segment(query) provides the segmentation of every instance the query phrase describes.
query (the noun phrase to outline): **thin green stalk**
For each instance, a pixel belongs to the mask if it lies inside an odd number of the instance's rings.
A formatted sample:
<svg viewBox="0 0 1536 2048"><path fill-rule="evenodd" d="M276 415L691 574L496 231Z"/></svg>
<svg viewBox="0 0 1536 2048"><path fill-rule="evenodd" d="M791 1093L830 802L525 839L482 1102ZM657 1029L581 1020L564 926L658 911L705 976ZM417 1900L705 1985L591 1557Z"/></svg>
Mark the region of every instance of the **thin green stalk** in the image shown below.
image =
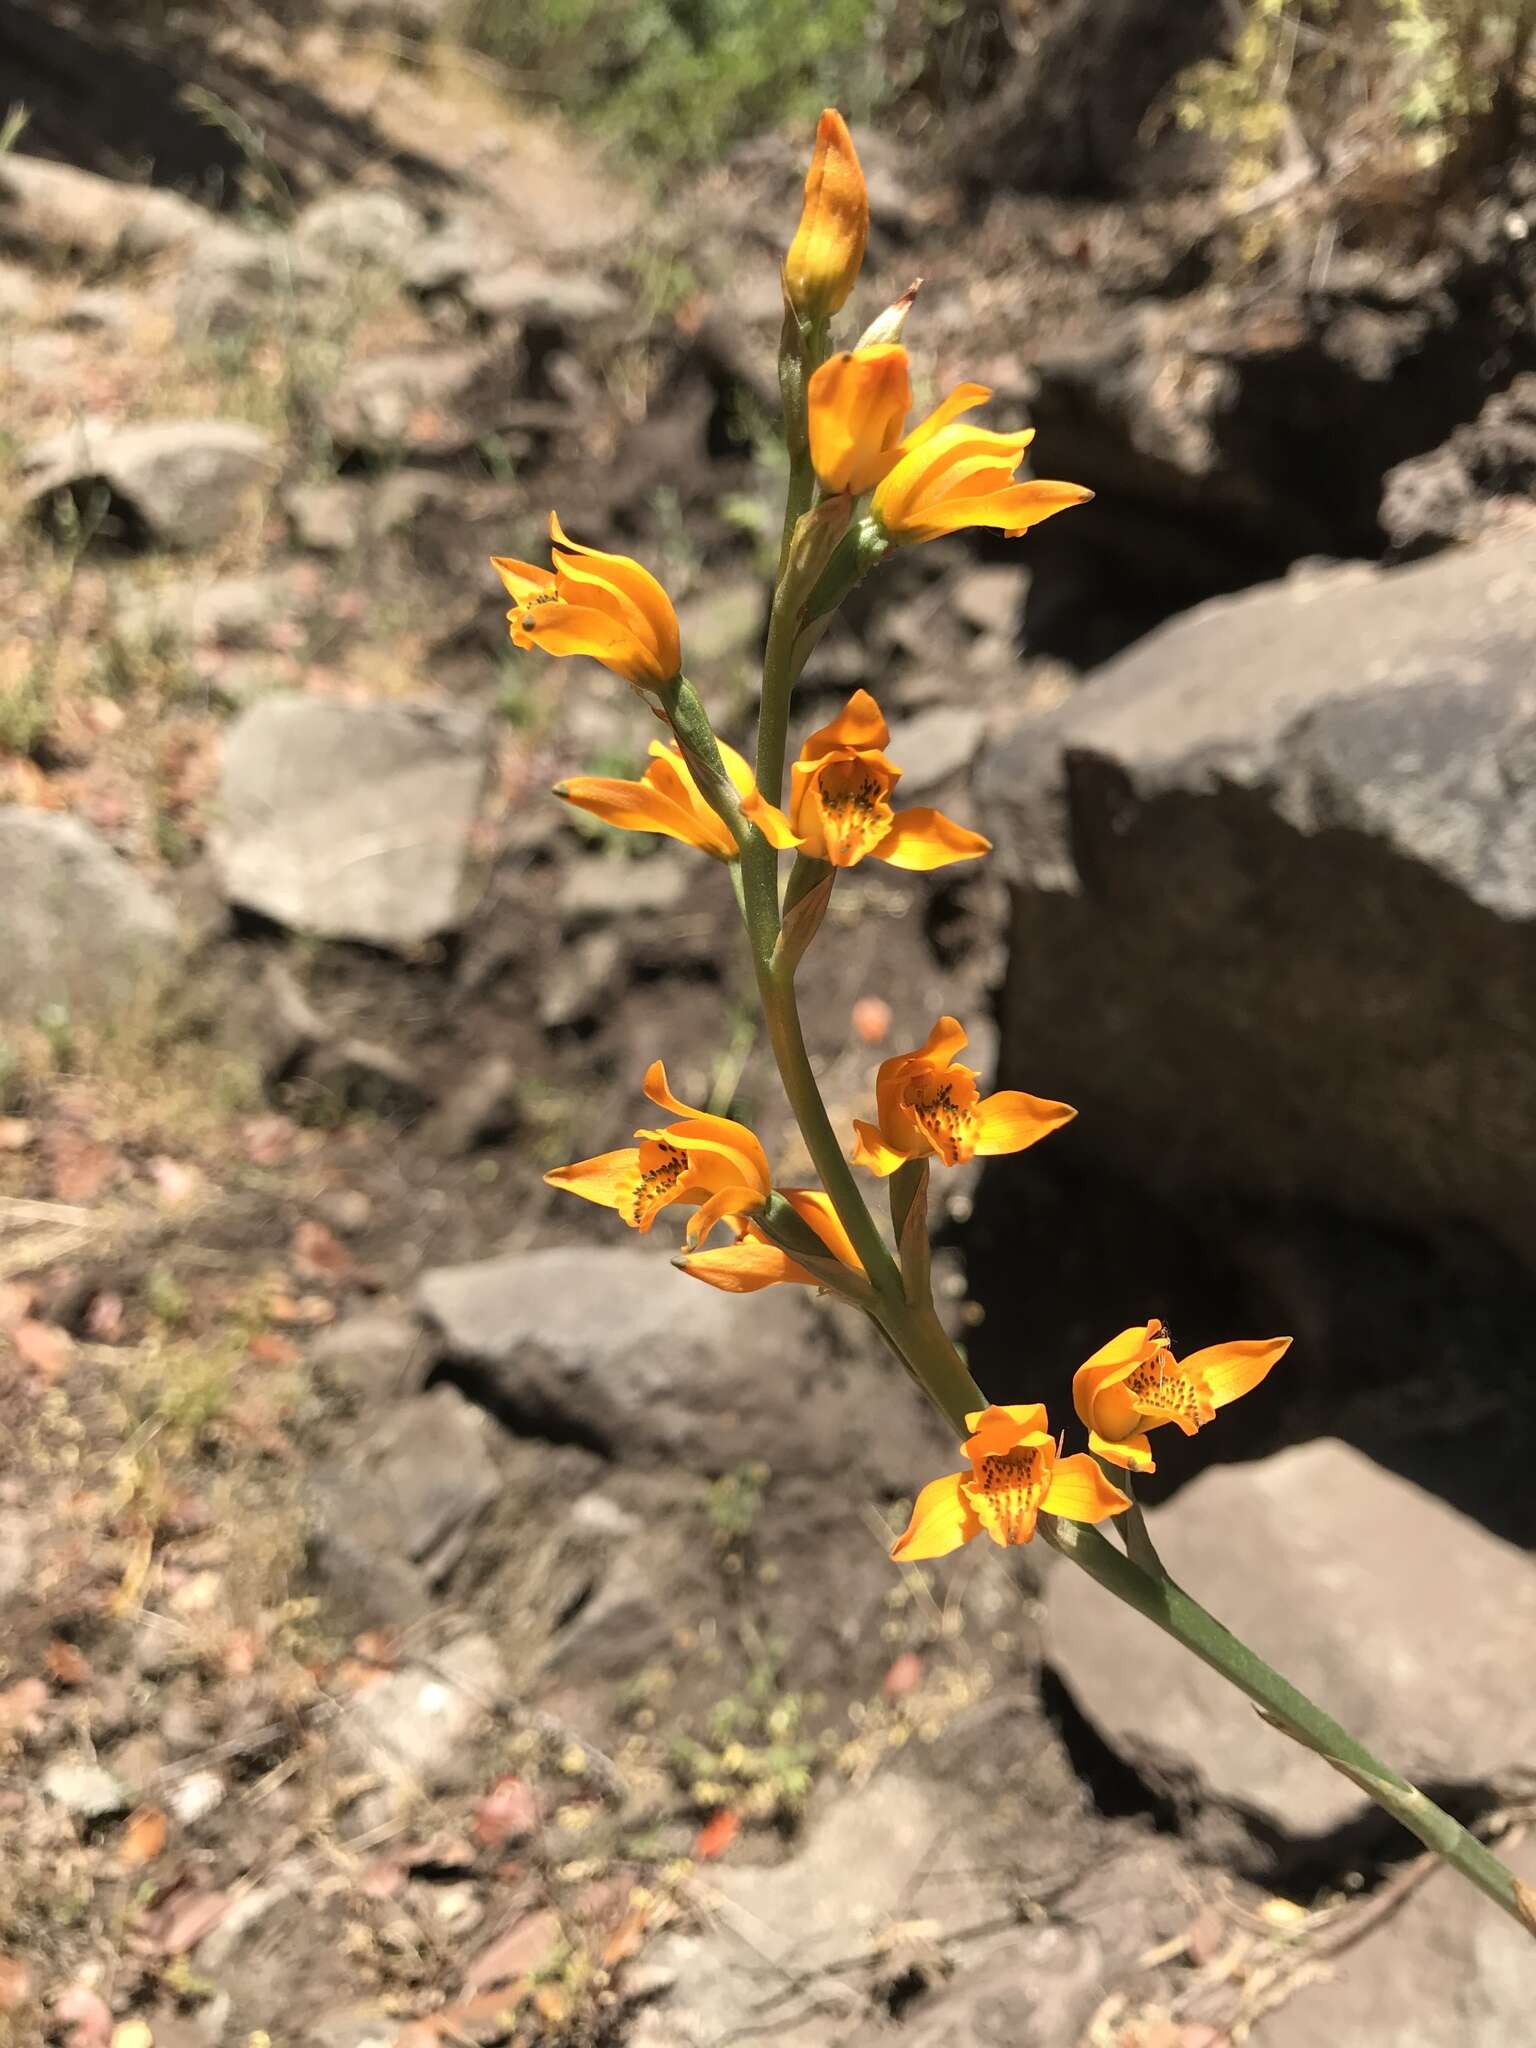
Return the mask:
<svg viewBox="0 0 1536 2048"><path fill-rule="evenodd" d="M1383 1763L1218 1622L1171 1579L1153 1575L1116 1550L1095 1529L1044 1516L1039 1528L1048 1543L1243 1692L1283 1731L1322 1757L1536 1937L1536 1904L1529 1889L1472 1834L1409 1781Z"/></svg>
<svg viewBox="0 0 1536 2048"><path fill-rule="evenodd" d="M758 727L755 778L759 792L775 805L781 804L786 757L790 708L796 676L794 656L800 621L800 604L789 580L780 580L775 592L764 656L762 691Z"/></svg>
<svg viewBox="0 0 1536 2048"><path fill-rule="evenodd" d="M807 1053L791 975L777 972L761 958L756 963L760 997L782 1084L819 1176L882 1304L900 1302L901 1277L875 1224L828 1115Z"/></svg>

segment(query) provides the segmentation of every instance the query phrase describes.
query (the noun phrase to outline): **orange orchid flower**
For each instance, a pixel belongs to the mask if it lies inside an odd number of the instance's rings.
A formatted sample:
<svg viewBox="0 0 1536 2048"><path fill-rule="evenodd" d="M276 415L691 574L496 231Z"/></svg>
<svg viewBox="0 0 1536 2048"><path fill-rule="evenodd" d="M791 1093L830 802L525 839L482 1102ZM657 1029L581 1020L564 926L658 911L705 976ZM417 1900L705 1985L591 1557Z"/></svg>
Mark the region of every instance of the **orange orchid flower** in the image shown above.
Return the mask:
<svg viewBox="0 0 1536 2048"><path fill-rule="evenodd" d="M812 463L819 482L827 493L860 495L877 485L901 457L901 437L912 401L907 350L895 343L885 343L834 354L813 373L807 388L807 426Z"/></svg>
<svg viewBox="0 0 1536 2048"><path fill-rule="evenodd" d="M865 180L843 115L831 108L820 115L812 160L806 175L802 215L784 265L785 286L790 300L801 319L824 320L843 306L860 271L868 238L869 212Z"/></svg>
<svg viewBox="0 0 1536 2048"><path fill-rule="evenodd" d="M877 1125L855 1121L857 1140L852 1160L884 1178L909 1160L935 1156L948 1167L976 1156L987 1157L1023 1151L1076 1116L1072 1107L1010 1089L981 1098L973 1069L955 1064L955 1056L967 1045L967 1035L954 1017L940 1017L923 1046L882 1062L876 1079Z"/></svg>
<svg viewBox="0 0 1536 2048"><path fill-rule="evenodd" d="M719 1221L744 1219L765 1202L771 1192L771 1176L763 1145L745 1125L689 1107L672 1095L661 1060L648 1067L643 1084L647 1098L680 1119L662 1128L637 1130L638 1146L619 1149L545 1173L545 1182L617 1212L630 1227L646 1233L662 1209L673 1204L692 1204L697 1212L688 1220L687 1243L696 1247Z"/></svg>
<svg viewBox="0 0 1536 2048"><path fill-rule="evenodd" d="M768 1238L754 1218L744 1217L738 1220L744 1233L737 1243L712 1250L687 1253L677 1262L688 1274L728 1293L750 1293L775 1284L797 1284L820 1287L826 1284ZM782 1189L778 1192L841 1264L863 1279L863 1267L829 1197L818 1189Z"/></svg>
<svg viewBox="0 0 1536 2048"><path fill-rule="evenodd" d="M1087 1452L1059 1458L1043 1404L1013 1406L992 1406L965 1417L971 1434L962 1447L972 1470L949 1474L924 1486L917 1499L907 1528L889 1553L898 1562L916 1562L948 1554L983 1533L1002 1547L1031 1541L1040 1512L1092 1524L1129 1509L1130 1499L1113 1485Z"/></svg>
<svg viewBox="0 0 1536 2048"><path fill-rule="evenodd" d="M963 416L991 398L990 388L969 382L956 387L918 426L903 431L911 401L908 353L896 343L883 343L830 357L813 375L807 389L808 432L813 465L823 489L829 493L873 491L871 515L892 543L914 543L968 527L997 527L1013 538L1055 512L1089 500L1094 493L1076 484L1045 481L1014 482L1014 473L1034 438L1033 429L1003 434L963 422Z"/></svg>
<svg viewBox="0 0 1536 2048"><path fill-rule="evenodd" d="M890 732L873 696L861 689L853 694L838 717L809 736L791 770L789 830L801 852L846 869L868 856L908 870L927 871L990 852L990 842L928 806L894 811L889 800L902 772L883 754ZM772 839L774 822L784 819L756 794L743 807Z"/></svg>
<svg viewBox="0 0 1536 2048"><path fill-rule="evenodd" d="M679 629L675 611L662 585L638 561L575 543L563 532L557 514L551 511L552 571L512 558L490 558L514 601L508 617L512 642L521 649L536 648L553 655L589 655L640 689L659 688L674 682L681 670Z"/></svg>
<svg viewBox="0 0 1536 2048"><path fill-rule="evenodd" d="M1073 1396L1077 1415L1090 1432L1091 1451L1124 1469L1149 1472L1155 1469L1147 1430L1172 1422L1188 1437L1213 1420L1217 1411L1257 1386L1289 1348L1291 1338L1236 1341L1205 1348L1178 1360L1163 1325L1156 1319L1121 1332L1087 1361L1074 1375Z"/></svg>
<svg viewBox="0 0 1536 2048"><path fill-rule="evenodd" d="M649 744L650 764L638 781L601 777L573 777L555 786L555 794L618 829L657 833L680 841L721 860L735 859L738 849L728 828L700 791L679 748L658 740ZM776 849L783 849L798 844L783 814L757 797L751 769L741 754L722 741L718 748L729 779L751 815Z"/></svg>

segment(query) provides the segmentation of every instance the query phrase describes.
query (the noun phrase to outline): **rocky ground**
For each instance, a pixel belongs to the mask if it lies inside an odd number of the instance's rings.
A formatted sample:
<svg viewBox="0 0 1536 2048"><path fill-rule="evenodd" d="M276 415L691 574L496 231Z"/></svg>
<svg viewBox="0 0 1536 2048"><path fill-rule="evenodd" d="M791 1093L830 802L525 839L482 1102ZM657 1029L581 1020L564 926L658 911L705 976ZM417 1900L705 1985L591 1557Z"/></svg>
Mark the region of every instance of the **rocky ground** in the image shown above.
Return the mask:
<svg viewBox="0 0 1536 2048"><path fill-rule="evenodd" d="M914 1488L949 1452L851 1325L815 1301L712 1295L539 1179L633 1128L644 1064L662 1054L682 1094L746 1116L796 1166L717 874L678 851L586 828L545 795L562 772L633 772L650 734L622 684L511 653L489 552L535 553L550 502L577 533L643 553L679 599L692 669L728 732L744 727L776 522L771 347L801 142L770 137L654 208L586 144L508 104L486 75L321 33L210 45L218 117L188 124L168 54L118 50L166 147L139 151L103 117L88 150L49 100L0 167L0 442L10 523L0 573L0 1377L0 2039L111 2048L534 2042L1156 2048L1512 2041L1536 1991L1520 1938L1372 1822L1353 1792L1031 1553L896 1574L883 1553ZM1027 544L912 550L826 639L805 681L807 725L864 683L888 710L907 792L994 832L998 859L954 883L848 877L806 983L812 1050L839 1119L865 1108L872 1062L950 1006L970 1021L982 1064L1084 1111L1024 1172L950 1176L942 1288L990 1392L1065 1400L1069 1368L1122 1322L1165 1313L1190 1347L1236 1331L1296 1330L1284 1384L1222 1429L1226 1456L1156 1511L1160 1544L1196 1591L1536 1873L1530 1852L1533 1419L1525 1364L1536 1289L1536 754L1536 156L1439 216L1421 187L1327 177L1238 209L1190 169L1047 199L977 172L985 126L926 155L869 138L875 235L861 311L926 277L910 337L934 386L980 376L1096 505ZM35 95L60 57L41 8L0 32Z"/></svg>

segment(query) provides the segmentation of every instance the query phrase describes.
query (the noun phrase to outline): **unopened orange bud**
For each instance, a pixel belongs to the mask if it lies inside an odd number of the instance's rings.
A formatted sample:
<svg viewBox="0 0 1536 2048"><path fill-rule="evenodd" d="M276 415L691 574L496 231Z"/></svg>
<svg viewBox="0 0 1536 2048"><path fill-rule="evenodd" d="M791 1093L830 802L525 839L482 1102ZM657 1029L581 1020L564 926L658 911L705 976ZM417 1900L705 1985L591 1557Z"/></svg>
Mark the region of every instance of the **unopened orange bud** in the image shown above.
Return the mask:
<svg viewBox="0 0 1536 2048"><path fill-rule="evenodd" d="M811 376L807 396L809 448L816 475L826 492L860 494L877 486L898 461L911 395L908 355L898 344L886 343L832 356Z"/></svg>
<svg viewBox="0 0 1536 2048"><path fill-rule="evenodd" d="M806 177L804 205L799 226L786 259L785 276L789 298L802 319L824 320L844 305L861 268L868 236L869 214L865 182L846 123L838 111L827 108L820 117L812 160Z"/></svg>

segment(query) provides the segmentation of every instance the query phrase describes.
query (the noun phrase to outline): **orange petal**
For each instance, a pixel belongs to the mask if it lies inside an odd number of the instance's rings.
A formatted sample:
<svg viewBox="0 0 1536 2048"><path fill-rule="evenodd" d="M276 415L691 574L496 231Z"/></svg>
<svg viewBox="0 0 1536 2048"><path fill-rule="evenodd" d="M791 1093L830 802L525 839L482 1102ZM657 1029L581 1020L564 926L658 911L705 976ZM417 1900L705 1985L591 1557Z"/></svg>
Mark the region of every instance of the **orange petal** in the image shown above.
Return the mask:
<svg viewBox="0 0 1536 2048"><path fill-rule="evenodd" d="M921 521L925 533L939 534L975 527L999 528L1011 539L1060 511L1091 501L1095 493L1081 485L1055 480L1037 480L1009 486L981 497L958 496L922 506Z"/></svg>
<svg viewBox="0 0 1536 2048"><path fill-rule="evenodd" d="M511 636L516 646L557 656L587 655L630 682L642 686L662 681L654 654L629 626L608 612L595 607L558 601L516 608L508 614Z"/></svg>
<svg viewBox="0 0 1536 2048"><path fill-rule="evenodd" d="M641 1174L639 1149L629 1146L546 1172L543 1178L546 1183L574 1194L583 1199L617 1211L635 1228L635 1209Z"/></svg>
<svg viewBox="0 0 1536 2048"><path fill-rule="evenodd" d="M521 604L530 595L554 594L557 580L550 570L517 559L492 556L490 560L513 599Z"/></svg>
<svg viewBox="0 0 1536 2048"><path fill-rule="evenodd" d="M930 441L933 436L965 413L989 401L992 395L991 388L977 383L963 383L950 392L930 414L904 437L902 449L903 456Z"/></svg>
<svg viewBox="0 0 1536 2048"><path fill-rule="evenodd" d="M680 670L679 632L675 611L663 586L647 569L630 557L593 548L571 541L562 529L556 512L550 511L549 528L553 543L583 560L577 563L555 557L558 571L575 582L613 591L636 615L657 662L657 680L671 680Z"/></svg>
<svg viewBox="0 0 1536 2048"><path fill-rule="evenodd" d="M744 814L761 832L775 850L799 849L805 842L795 833L783 812L751 786L750 793L742 795L742 809Z"/></svg>
<svg viewBox="0 0 1536 2048"><path fill-rule="evenodd" d="M974 1461L988 1456L999 1455L1023 1443L1048 1443L1047 1411L1043 1403L1012 1405L993 1404L965 1416L969 1434L964 1446L966 1455Z"/></svg>
<svg viewBox="0 0 1536 2048"><path fill-rule="evenodd" d="M684 1272L725 1292L751 1293L776 1284L792 1283L816 1286L821 1284L777 1245L750 1236L737 1244L708 1251L686 1253L676 1262Z"/></svg>
<svg viewBox="0 0 1536 2048"><path fill-rule="evenodd" d="M702 1243L719 1223L728 1218L741 1217L762 1206L765 1196L760 1188L744 1184L728 1186L709 1197L689 1219L686 1231L686 1240L690 1249Z"/></svg>
<svg viewBox="0 0 1536 2048"><path fill-rule="evenodd" d="M874 857L904 870L926 872L990 852L992 843L979 834L969 831L930 807L913 807L896 814L874 852Z"/></svg>
<svg viewBox="0 0 1536 2048"><path fill-rule="evenodd" d="M801 748L801 761L816 761L831 752L847 749L855 751L884 749L889 739L889 729L877 702L869 692L861 688L854 692L834 719L811 734Z"/></svg>
<svg viewBox="0 0 1536 2048"><path fill-rule="evenodd" d="M1148 1436L1144 1432L1132 1434L1121 1440L1108 1439L1095 1431L1090 1431L1089 1441L1090 1449L1097 1456L1124 1469L1150 1473L1156 1469Z"/></svg>
<svg viewBox="0 0 1536 2048"><path fill-rule="evenodd" d="M643 1092L650 1101L678 1116L686 1118L701 1118L706 1114L683 1103L671 1092L663 1062L658 1059L647 1067L642 1085Z"/></svg>
<svg viewBox="0 0 1536 2048"><path fill-rule="evenodd" d="M853 1271L863 1273L862 1264L829 1196L820 1190L784 1188L777 1191L795 1212L816 1234L834 1257Z"/></svg>
<svg viewBox="0 0 1536 2048"><path fill-rule="evenodd" d="M1130 1499L1110 1482L1091 1456L1086 1453L1076 1453L1056 1463L1041 1505L1042 1511L1079 1522L1096 1523L1128 1509L1131 1504Z"/></svg>
<svg viewBox="0 0 1536 2048"><path fill-rule="evenodd" d="M618 829L653 832L692 846L720 859L730 858L735 851L722 823L711 814L702 819L692 808L686 808L648 782L598 777L573 777L555 786L555 795Z"/></svg>
<svg viewBox="0 0 1536 2048"><path fill-rule="evenodd" d="M1080 1421L1087 1427L1114 1441L1124 1440L1141 1427L1142 1411L1123 1382L1136 1368L1137 1360L1120 1366L1096 1365L1090 1363L1078 1369L1073 1380L1074 1407Z"/></svg>
<svg viewBox="0 0 1536 2048"><path fill-rule="evenodd" d="M962 1473L953 1473L928 1483L917 1497L908 1526L889 1553L896 1562L912 1563L945 1555L971 1541L980 1532L981 1524L962 1491Z"/></svg>
<svg viewBox="0 0 1536 2048"><path fill-rule="evenodd" d="M887 1143L877 1126L855 1119L856 1143L851 1157L852 1163L866 1168L881 1178L893 1173L913 1155L895 1149Z"/></svg>
<svg viewBox="0 0 1536 2048"><path fill-rule="evenodd" d="M932 1067L947 1068L956 1056L968 1043L967 1033L954 1017L946 1015L939 1018L924 1043L911 1057Z"/></svg>
<svg viewBox="0 0 1536 2048"><path fill-rule="evenodd" d="M907 352L898 344L881 344L831 356L812 374L807 391L807 421L809 448L815 474L828 495L861 495L875 486L899 460L901 435L911 403Z"/></svg>
<svg viewBox="0 0 1536 2048"><path fill-rule="evenodd" d="M1198 1351L1180 1361L1180 1370L1198 1383L1202 1378L1213 1406L1219 1409L1256 1387L1291 1346L1292 1338L1285 1337L1276 1339L1235 1341Z"/></svg>
<svg viewBox="0 0 1536 2048"><path fill-rule="evenodd" d="M1076 1110L1062 1103L1039 1098L1019 1091L999 1091L977 1103L975 1110L978 1132L974 1148L977 1156L996 1156L1024 1150L1075 1118Z"/></svg>

